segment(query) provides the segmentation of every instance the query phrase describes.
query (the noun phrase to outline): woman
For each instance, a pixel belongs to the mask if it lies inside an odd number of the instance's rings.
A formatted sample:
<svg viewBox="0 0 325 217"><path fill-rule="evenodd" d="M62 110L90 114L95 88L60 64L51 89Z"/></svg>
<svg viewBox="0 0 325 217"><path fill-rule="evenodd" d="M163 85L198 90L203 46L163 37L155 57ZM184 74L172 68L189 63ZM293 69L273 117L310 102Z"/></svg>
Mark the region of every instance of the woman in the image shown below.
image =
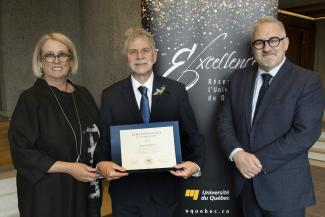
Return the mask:
<svg viewBox="0 0 325 217"><path fill-rule="evenodd" d="M100 191L97 172L93 164L93 154L100 136L98 111L93 98L85 88L74 84L68 80L69 75L77 73L78 61L75 47L71 40L61 33L50 33L41 37L35 48L33 58L33 70L37 80L33 86L21 94L12 117L9 132L9 137L13 162L17 172L17 182L18 204L21 217L85 217L100 216Z"/></svg>

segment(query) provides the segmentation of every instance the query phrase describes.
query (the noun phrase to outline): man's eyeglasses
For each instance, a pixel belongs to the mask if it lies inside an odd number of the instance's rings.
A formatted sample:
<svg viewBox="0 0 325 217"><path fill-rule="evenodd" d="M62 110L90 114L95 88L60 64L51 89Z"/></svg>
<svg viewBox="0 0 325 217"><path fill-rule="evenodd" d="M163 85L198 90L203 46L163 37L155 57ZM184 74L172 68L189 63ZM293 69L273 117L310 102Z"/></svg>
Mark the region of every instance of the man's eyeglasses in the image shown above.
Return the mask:
<svg viewBox="0 0 325 217"><path fill-rule="evenodd" d="M271 38L267 40L263 40L259 39L254 41L251 43L254 47L255 49L260 50L264 48L267 41L267 43L268 43L270 47L274 48L278 46L282 40L286 38L286 36L281 38L277 37L271 37Z"/></svg>
<svg viewBox="0 0 325 217"><path fill-rule="evenodd" d="M62 53L64 52L56 54L52 53L48 53L46 54L41 58L43 59L47 62L50 63L54 63L56 58L58 58L59 61L63 63L71 59L71 55L66 53Z"/></svg>

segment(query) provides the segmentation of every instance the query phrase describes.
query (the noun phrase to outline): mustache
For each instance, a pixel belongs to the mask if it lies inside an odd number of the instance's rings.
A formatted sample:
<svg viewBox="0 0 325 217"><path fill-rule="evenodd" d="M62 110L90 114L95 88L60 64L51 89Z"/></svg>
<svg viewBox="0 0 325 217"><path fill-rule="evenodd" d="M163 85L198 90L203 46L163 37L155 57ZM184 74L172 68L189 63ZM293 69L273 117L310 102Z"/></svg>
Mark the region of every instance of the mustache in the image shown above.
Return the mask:
<svg viewBox="0 0 325 217"><path fill-rule="evenodd" d="M146 60L138 60L134 62L133 61L133 65L140 64L147 64L150 62Z"/></svg>

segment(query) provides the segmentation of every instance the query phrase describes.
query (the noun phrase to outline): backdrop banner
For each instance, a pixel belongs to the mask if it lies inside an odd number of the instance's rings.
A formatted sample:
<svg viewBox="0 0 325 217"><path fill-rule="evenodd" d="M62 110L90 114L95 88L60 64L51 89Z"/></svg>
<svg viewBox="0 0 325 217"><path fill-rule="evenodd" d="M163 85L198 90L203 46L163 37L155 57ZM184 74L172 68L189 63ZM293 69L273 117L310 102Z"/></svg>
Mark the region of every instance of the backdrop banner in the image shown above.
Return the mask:
<svg viewBox="0 0 325 217"><path fill-rule="evenodd" d="M255 60L251 55L249 42L251 25L259 18L268 15L276 16L278 1L274 0L142 0L142 23L145 28L153 33L158 51L158 57L154 72L163 76L176 80L185 84L188 91L191 103L201 132L205 137L205 166L202 170L202 178L190 178L183 183L181 206L178 216L218 216L241 217L236 198L232 197L231 182L232 166L224 155L216 138L216 115L220 103L224 98L229 82L229 77L234 70L254 64Z"/></svg>

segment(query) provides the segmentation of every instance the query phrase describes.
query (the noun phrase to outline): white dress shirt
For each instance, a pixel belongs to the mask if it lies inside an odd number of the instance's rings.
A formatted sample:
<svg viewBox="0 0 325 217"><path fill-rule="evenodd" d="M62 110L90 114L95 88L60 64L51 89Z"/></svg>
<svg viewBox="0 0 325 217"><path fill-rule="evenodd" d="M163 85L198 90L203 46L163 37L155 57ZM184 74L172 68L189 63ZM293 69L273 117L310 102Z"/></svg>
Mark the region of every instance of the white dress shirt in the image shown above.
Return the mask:
<svg viewBox="0 0 325 217"><path fill-rule="evenodd" d="M140 103L142 95L138 89L139 86L144 86L148 88L147 94L149 101L149 106L151 111L152 99L153 81L154 77L154 73L152 72L148 80L143 84L139 83L131 74L131 80L133 89L136 99L139 110L140 108ZM191 176L196 177L202 176L201 175L201 171L199 166L195 163L197 166L199 170Z"/></svg>
<svg viewBox="0 0 325 217"><path fill-rule="evenodd" d="M263 83L262 74L267 73L268 73L273 76L269 83L271 83L281 67L284 63L286 58L284 58L281 63L268 72L265 71L259 67L258 66L258 70L255 82L254 89L252 104L251 123L252 125L255 112L256 106L257 101L260 89ZM230 161L233 161L233 158L236 153L240 151L243 151L243 149L238 147L239 148L235 148L230 154L229 157Z"/></svg>
<svg viewBox="0 0 325 217"><path fill-rule="evenodd" d="M138 89L139 86L146 86L144 87L148 88L147 95L149 100L149 104L150 110L151 112L152 99L153 81L154 77L154 73L152 71L151 74L148 80L143 84L142 84L136 80L133 76L132 74L131 76L131 80L133 89L137 103L139 110L140 108L140 103L142 95Z"/></svg>

